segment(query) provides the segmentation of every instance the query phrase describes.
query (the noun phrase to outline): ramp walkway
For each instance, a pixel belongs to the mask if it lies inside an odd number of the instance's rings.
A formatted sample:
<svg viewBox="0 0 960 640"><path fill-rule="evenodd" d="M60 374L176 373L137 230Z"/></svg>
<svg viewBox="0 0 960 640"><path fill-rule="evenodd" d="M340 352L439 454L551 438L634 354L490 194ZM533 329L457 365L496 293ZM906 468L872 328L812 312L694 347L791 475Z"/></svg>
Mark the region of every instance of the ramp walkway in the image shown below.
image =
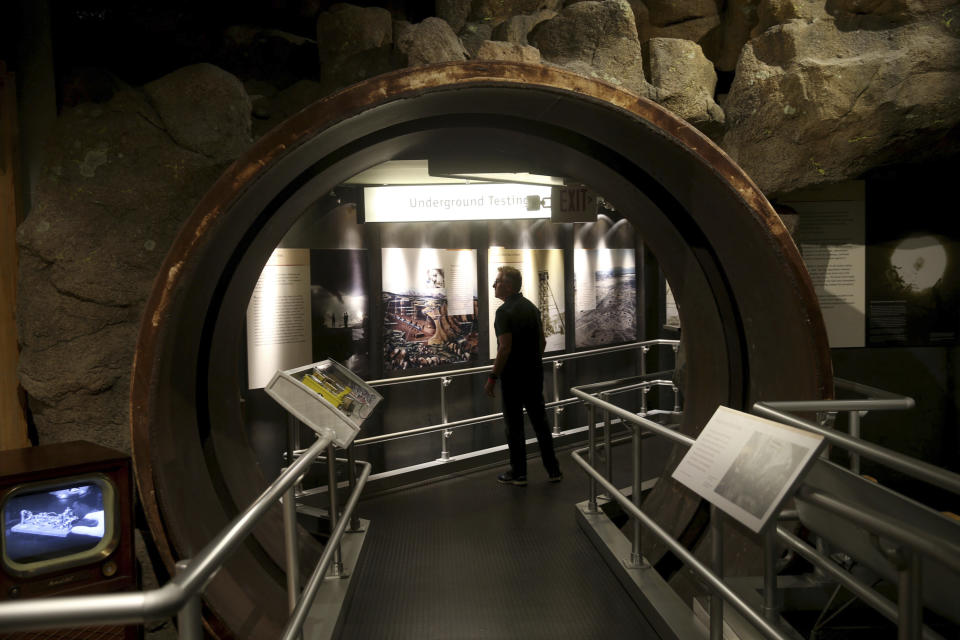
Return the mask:
<svg viewBox="0 0 960 640"><path fill-rule="evenodd" d="M569 451L558 453L567 477L560 483L549 483L537 457L529 462L529 484L525 487L499 485L495 478L501 469L489 469L367 499L359 503L359 516L370 521L363 555L352 579L356 581L348 609L341 618L340 639L568 639L658 638L644 617L576 523L574 505L588 494L588 481L569 459Z"/></svg>

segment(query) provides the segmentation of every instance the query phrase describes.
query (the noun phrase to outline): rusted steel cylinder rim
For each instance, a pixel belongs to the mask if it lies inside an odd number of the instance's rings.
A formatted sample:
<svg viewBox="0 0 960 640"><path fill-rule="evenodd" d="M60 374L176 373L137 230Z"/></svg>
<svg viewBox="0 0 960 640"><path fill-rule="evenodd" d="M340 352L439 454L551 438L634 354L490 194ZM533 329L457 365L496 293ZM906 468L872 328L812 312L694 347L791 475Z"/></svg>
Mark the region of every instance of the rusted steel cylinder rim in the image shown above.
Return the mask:
<svg viewBox="0 0 960 640"><path fill-rule="evenodd" d="M809 278L793 243L762 193L720 149L690 126L653 103L603 83L551 67L503 63L455 63L400 71L364 81L310 106L263 137L227 171L200 202L170 250L147 305L137 345L131 396L131 422L135 464L142 501L155 541L168 567L197 551L264 488L240 416L240 355L245 308L263 265L293 222L311 205L351 176L389 159L458 153L500 158L533 172L564 176L589 185L631 222L657 257L679 303L689 369L683 430L695 434L719 404L741 409L760 399L825 397L833 386L826 335ZM206 589L216 634L274 638L287 618L279 509ZM647 501L675 533L682 531L696 504L664 491L664 498ZM305 564L317 559L316 543L305 533L300 538Z"/></svg>

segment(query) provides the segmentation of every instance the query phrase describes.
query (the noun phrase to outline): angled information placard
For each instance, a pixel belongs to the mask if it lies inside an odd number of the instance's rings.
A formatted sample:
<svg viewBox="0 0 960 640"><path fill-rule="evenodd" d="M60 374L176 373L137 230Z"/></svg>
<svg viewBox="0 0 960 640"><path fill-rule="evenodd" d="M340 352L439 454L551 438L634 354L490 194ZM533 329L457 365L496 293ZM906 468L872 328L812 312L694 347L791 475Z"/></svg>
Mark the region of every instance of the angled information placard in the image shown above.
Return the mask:
<svg viewBox="0 0 960 640"><path fill-rule="evenodd" d="M704 498L755 532L763 530L786 498L791 495L823 445L823 436L721 406L714 414L672 474L673 478Z"/></svg>

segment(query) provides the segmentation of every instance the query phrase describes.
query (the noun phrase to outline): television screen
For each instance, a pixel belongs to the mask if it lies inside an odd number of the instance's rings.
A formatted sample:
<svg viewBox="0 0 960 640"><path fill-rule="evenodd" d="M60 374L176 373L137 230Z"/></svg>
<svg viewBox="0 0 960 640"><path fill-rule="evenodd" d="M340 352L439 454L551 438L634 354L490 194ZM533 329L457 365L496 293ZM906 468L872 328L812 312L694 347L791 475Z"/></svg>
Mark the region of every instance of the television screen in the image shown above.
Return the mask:
<svg viewBox="0 0 960 640"><path fill-rule="evenodd" d="M70 562L73 558L78 559L96 555L112 542L112 517L110 513L114 498L111 483L103 476L87 476L54 484L26 485L8 494L2 505L3 563L19 573L27 573Z"/></svg>

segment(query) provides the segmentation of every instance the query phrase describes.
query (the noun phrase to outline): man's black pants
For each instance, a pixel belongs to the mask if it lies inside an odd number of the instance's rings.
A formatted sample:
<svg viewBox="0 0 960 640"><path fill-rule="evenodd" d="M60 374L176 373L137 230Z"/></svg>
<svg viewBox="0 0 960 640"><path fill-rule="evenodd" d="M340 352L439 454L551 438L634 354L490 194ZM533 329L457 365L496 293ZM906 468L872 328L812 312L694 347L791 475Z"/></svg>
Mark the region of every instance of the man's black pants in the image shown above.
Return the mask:
<svg viewBox="0 0 960 640"><path fill-rule="evenodd" d="M537 438L543 463L549 475L554 477L560 473L559 464L555 455L552 436L546 418L543 394L543 377L541 372L539 376L534 373L524 379L503 379L501 384L502 402L511 467L514 477L526 476L527 466L523 412L526 409Z"/></svg>

